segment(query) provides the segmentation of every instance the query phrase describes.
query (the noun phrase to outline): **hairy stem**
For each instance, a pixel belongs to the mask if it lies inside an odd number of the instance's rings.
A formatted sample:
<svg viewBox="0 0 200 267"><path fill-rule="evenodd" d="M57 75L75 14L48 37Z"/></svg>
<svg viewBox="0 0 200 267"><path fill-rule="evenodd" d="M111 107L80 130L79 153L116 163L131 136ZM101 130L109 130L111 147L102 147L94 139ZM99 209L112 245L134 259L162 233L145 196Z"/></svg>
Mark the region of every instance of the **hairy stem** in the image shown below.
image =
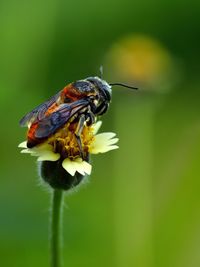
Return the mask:
<svg viewBox="0 0 200 267"><path fill-rule="evenodd" d="M53 192L52 202L51 217L50 237L51 260L51 267L61 267L62 262L61 259L61 237L62 217L62 205L63 195L63 191L58 189L54 189Z"/></svg>

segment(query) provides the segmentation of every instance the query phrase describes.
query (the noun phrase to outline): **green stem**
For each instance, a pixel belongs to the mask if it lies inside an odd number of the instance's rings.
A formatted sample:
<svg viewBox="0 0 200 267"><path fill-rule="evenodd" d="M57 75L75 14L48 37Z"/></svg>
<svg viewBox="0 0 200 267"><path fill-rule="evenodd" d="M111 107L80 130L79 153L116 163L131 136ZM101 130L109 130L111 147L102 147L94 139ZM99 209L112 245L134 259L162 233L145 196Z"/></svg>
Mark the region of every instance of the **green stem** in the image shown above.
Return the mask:
<svg viewBox="0 0 200 267"><path fill-rule="evenodd" d="M61 265L61 233L62 205L63 194L62 190L56 189L54 189L53 192L52 204L51 217L50 237L51 260L51 267L60 267Z"/></svg>

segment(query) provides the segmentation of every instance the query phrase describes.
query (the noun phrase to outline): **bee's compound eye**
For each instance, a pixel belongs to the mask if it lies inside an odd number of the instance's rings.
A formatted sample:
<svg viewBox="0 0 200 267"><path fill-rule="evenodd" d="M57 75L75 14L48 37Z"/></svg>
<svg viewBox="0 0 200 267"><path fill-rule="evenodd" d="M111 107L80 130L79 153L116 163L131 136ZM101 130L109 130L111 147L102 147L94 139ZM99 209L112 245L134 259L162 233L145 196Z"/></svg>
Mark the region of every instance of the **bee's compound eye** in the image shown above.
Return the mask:
<svg viewBox="0 0 200 267"><path fill-rule="evenodd" d="M107 111L109 104L108 103L103 103L97 107L95 111L96 116L97 115L101 115L103 114Z"/></svg>

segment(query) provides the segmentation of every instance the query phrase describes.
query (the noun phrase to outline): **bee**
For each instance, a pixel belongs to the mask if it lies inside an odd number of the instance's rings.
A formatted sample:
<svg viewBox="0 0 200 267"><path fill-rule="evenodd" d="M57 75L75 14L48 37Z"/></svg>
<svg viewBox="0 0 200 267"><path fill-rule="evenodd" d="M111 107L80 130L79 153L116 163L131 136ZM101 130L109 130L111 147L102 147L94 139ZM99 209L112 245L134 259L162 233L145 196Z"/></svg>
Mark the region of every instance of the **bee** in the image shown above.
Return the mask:
<svg viewBox="0 0 200 267"><path fill-rule="evenodd" d="M104 80L98 77L90 77L73 82L67 85L60 91L45 102L41 104L25 115L20 121L20 126L28 126L27 141L27 147L32 148L43 142L62 128L68 123L71 128L74 132L80 151L82 150L81 138L81 134L85 125L90 126L95 122L97 117L102 115L107 111L111 101L112 91L111 87L117 85L127 87L132 89L136 89L138 88L119 83L108 83ZM75 129L72 127L76 125Z"/></svg>

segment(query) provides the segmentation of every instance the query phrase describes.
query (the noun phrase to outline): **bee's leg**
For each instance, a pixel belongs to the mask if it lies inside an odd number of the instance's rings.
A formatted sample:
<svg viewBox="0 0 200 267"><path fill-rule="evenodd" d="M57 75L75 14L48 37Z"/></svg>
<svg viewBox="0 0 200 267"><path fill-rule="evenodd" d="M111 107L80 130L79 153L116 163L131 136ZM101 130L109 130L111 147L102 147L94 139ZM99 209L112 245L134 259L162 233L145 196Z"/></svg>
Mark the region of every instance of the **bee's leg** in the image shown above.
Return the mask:
<svg viewBox="0 0 200 267"><path fill-rule="evenodd" d="M86 115L82 114L79 119L79 121L75 132L75 136L80 150L80 155L83 160L84 160L84 154L81 138L81 134L84 126L85 120L85 116Z"/></svg>
<svg viewBox="0 0 200 267"><path fill-rule="evenodd" d="M94 114L91 112L90 113L88 112L85 116L85 120L87 124L87 126L89 126L93 124L94 124L96 119Z"/></svg>
<svg viewBox="0 0 200 267"><path fill-rule="evenodd" d="M96 119L96 118L92 111L91 112L91 108L89 105L87 113L85 113L85 121L87 125L88 126L89 126L95 123Z"/></svg>

